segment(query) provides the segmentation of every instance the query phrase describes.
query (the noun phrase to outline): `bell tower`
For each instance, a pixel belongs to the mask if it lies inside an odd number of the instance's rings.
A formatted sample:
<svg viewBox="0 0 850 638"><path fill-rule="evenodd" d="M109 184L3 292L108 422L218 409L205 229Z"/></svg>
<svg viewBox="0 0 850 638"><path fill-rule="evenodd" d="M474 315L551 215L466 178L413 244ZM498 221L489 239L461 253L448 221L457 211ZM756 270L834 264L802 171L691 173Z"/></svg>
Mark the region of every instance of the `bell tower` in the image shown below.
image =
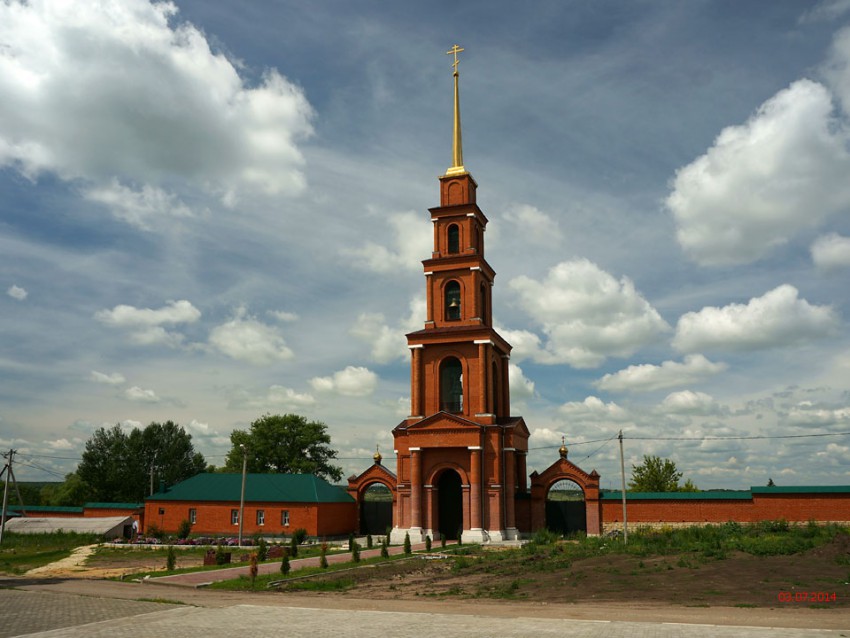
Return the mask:
<svg viewBox="0 0 850 638"><path fill-rule="evenodd" d="M509 368L510 346L492 327L492 290L496 273L485 259L484 242L487 218L476 203L477 183L463 166L459 94L458 54L464 50L456 45L447 53L454 56L454 117L451 165L440 179L440 206L429 209L433 228L433 248L430 258L423 261L426 284L427 314L423 329L406 335L411 355L411 415L394 429L395 451L398 456L398 498L394 519L396 539L408 532L412 539L462 536L464 541L482 542L516 538L514 501L517 492L525 492L525 459L528 431L521 417L510 417Z"/></svg>

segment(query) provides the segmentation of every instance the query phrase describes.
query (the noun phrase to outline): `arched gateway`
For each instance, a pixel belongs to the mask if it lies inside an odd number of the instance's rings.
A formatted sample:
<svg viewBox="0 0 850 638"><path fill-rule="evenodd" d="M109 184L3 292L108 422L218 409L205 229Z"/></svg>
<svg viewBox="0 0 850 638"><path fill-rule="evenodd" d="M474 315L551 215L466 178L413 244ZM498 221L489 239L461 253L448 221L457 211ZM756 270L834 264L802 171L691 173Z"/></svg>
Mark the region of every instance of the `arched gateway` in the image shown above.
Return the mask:
<svg viewBox="0 0 850 638"><path fill-rule="evenodd" d="M589 475L567 459L568 451L564 444L560 449L560 459L541 473L534 472L531 476L531 529L536 530L546 527L546 501L548 492L556 483L566 480L575 484L584 492L585 528L588 535L599 535L601 528L601 505L599 493L599 475L594 469Z"/></svg>

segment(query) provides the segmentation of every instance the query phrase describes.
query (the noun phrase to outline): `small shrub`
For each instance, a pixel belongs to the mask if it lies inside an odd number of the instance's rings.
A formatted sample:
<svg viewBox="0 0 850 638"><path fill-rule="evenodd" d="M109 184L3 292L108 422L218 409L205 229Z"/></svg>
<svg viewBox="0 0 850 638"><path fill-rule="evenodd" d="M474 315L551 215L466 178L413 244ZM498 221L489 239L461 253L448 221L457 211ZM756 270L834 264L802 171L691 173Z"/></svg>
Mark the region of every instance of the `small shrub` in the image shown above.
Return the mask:
<svg viewBox="0 0 850 638"><path fill-rule="evenodd" d="M306 539L307 539L308 535L307 530L303 528L297 528L293 534L293 538L298 545L303 544Z"/></svg>
<svg viewBox="0 0 850 638"><path fill-rule="evenodd" d="M154 523L151 523L146 526L145 535L149 537L153 537L161 540L164 534L161 528Z"/></svg>
<svg viewBox="0 0 850 638"><path fill-rule="evenodd" d="M191 523L187 519L183 519L178 526L178 530L177 535L178 539L187 539L191 531Z"/></svg>
<svg viewBox="0 0 850 638"><path fill-rule="evenodd" d="M268 554L268 545L266 541L263 537L260 537L257 542L257 547L258 547L256 556L257 560L261 562L267 560Z"/></svg>
<svg viewBox="0 0 850 638"><path fill-rule="evenodd" d="M462 531L463 531L461 527L458 528L457 537L457 545L460 546L463 544L462 541Z"/></svg>
<svg viewBox="0 0 850 638"><path fill-rule="evenodd" d="M406 533L405 535L403 547L404 547L404 553L408 555L412 553L412 549L411 544L409 533Z"/></svg>
<svg viewBox="0 0 850 638"><path fill-rule="evenodd" d="M258 557L256 553L252 553L250 557L250 566L249 570L252 588L254 587L255 583L258 573Z"/></svg>
<svg viewBox="0 0 850 638"><path fill-rule="evenodd" d="M360 548L359 544L354 540L351 549L352 561L356 563L360 562Z"/></svg>
<svg viewBox="0 0 850 638"><path fill-rule="evenodd" d="M555 543L559 540L559 535L555 532L552 531L547 528L542 528L535 533L532 542L535 545L551 545Z"/></svg>
<svg viewBox="0 0 850 638"><path fill-rule="evenodd" d="M285 577L290 573L291 567L288 553L285 552L282 558L280 567L280 571Z"/></svg>
<svg viewBox="0 0 850 638"><path fill-rule="evenodd" d="M320 567L325 570L328 566L328 562L326 554L327 554L328 547L327 543L322 543L320 550Z"/></svg>
<svg viewBox="0 0 850 638"><path fill-rule="evenodd" d="M224 565L226 562L226 554L224 548L219 544L216 548L216 552L215 557L216 565Z"/></svg>
<svg viewBox="0 0 850 638"><path fill-rule="evenodd" d="M384 558L388 558L389 556L388 548L386 539L382 539L381 548L381 557Z"/></svg>
<svg viewBox="0 0 850 638"><path fill-rule="evenodd" d="M297 558L298 554L298 546L297 537L293 536L290 543L289 551L289 555L293 558Z"/></svg>
<svg viewBox="0 0 850 638"><path fill-rule="evenodd" d="M373 539L371 534L368 534L366 539L367 545L367 549L372 549L373 547Z"/></svg>
<svg viewBox="0 0 850 638"><path fill-rule="evenodd" d="M432 548L432 543L430 535L426 535L425 544L425 548L427 552L430 552Z"/></svg>
<svg viewBox="0 0 850 638"><path fill-rule="evenodd" d="M172 571L175 569L176 561L176 553L174 547L171 545L169 545L166 556L166 568L168 571Z"/></svg>
<svg viewBox="0 0 850 638"><path fill-rule="evenodd" d="M445 534L441 534L441 547L444 548L446 547L446 536Z"/></svg>

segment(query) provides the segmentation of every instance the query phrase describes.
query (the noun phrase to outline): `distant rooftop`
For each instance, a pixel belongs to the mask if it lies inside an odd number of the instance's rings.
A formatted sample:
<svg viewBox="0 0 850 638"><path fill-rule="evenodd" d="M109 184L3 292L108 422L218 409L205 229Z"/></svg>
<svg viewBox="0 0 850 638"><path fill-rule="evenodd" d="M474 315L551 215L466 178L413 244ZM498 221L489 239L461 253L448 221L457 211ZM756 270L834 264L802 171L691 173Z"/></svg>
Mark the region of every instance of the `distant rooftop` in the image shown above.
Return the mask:
<svg viewBox="0 0 850 638"><path fill-rule="evenodd" d="M352 497L343 489L311 474L252 474L246 474L246 484L245 499L252 502L315 503L353 502ZM213 501L238 502L240 498L242 479L241 473L205 473L196 475L165 490L154 494L146 499L152 501Z"/></svg>

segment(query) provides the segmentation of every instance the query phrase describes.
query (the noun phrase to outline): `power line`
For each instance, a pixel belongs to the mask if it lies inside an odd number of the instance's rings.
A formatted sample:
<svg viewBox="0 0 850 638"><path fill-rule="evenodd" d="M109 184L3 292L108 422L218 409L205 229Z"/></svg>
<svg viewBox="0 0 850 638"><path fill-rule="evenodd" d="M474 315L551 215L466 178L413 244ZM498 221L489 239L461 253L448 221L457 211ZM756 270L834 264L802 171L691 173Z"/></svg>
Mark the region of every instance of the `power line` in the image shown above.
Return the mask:
<svg viewBox="0 0 850 638"><path fill-rule="evenodd" d="M672 440L695 441L718 440L750 440L773 439L811 438L816 437L845 436L850 435L850 432L840 432L838 433L824 433L791 435L768 435L746 436L726 436L682 437L645 437L637 436L623 437L635 440L644 440L655 441Z"/></svg>

